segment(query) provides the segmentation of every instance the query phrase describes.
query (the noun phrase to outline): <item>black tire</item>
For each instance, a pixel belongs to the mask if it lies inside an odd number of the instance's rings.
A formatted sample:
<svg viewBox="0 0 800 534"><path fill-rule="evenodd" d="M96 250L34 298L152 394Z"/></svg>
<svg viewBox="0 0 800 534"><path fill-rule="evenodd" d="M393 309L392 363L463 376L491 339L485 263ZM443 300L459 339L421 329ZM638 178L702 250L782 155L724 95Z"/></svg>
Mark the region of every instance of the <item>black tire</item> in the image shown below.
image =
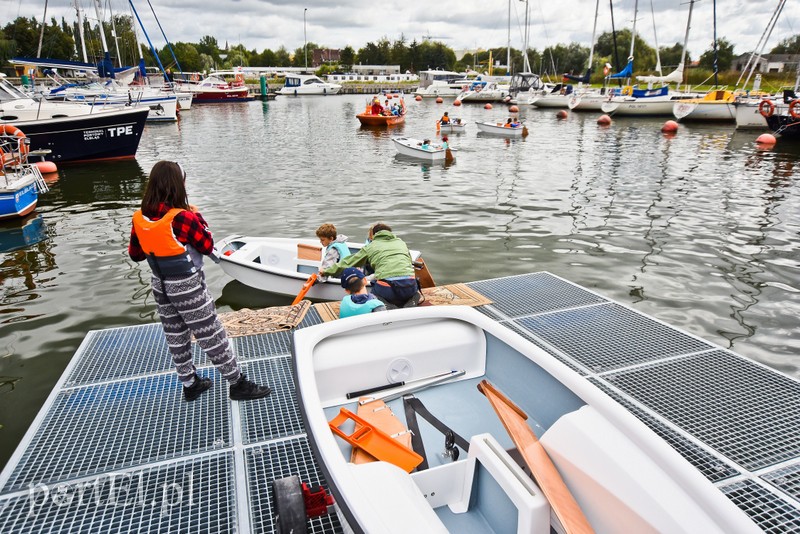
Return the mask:
<svg viewBox="0 0 800 534"><path fill-rule="evenodd" d="M277 534L307 534L307 518L300 480L298 476L291 476L273 481L272 486L275 509L275 526Z"/></svg>

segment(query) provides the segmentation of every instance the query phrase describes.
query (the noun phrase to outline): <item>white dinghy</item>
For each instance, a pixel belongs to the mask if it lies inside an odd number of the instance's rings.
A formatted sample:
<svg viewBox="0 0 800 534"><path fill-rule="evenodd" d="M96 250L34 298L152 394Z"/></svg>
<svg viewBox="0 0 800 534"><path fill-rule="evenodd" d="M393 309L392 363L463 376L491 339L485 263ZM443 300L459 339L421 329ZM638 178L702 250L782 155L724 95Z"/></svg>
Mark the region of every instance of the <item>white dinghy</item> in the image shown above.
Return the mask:
<svg viewBox="0 0 800 534"><path fill-rule="evenodd" d="M295 331L293 351L297 395L311 446L337 503L335 509L347 531L377 533L509 532L543 534L553 532L758 532L757 526L691 464L629 412L579 374L511 330L470 308L433 306L363 315ZM523 469L521 456L534 474L536 481ZM564 491L552 492L560 480ZM505 397L516 405L497 402ZM417 425L417 415L427 421Z"/></svg>
<svg viewBox="0 0 800 534"><path fill-rule="evenodd" d="M322 248L317 239L262 237L231 235L216 243L220 264L225 273L247 286L265 291L288 296L297 296L311 275L318 272L322 257ZM306 294L307 298L317 300L339 300L345 295L338 278L329 278L324 282L317 282ZM418 274L421 284L430 277L421 274L421 270L428 273L419 251L410 250L411 256L418 270ZM353 252L358 251L364 244L347 242L347 246Z"/></svg>
<svg viewBox="0 0 800 534"><path fill-rule="evenodd" d="M480 132L507 137L517 138L522 137L524 132L526 131L526 127L521 124L515 127L507 127L502 123L476 122L476 124Z"/></svg>
<svg viewBox="0 0 800 534"><path fill-rule="evenodd" d="M423 148L423 141L418 139L403 137L393 137L392 140L398 153L400 155L433 162L444 161L448 159L448 151L440 144L429 143L427 148ZM450 149L452 160L452 149Z"/></svg>

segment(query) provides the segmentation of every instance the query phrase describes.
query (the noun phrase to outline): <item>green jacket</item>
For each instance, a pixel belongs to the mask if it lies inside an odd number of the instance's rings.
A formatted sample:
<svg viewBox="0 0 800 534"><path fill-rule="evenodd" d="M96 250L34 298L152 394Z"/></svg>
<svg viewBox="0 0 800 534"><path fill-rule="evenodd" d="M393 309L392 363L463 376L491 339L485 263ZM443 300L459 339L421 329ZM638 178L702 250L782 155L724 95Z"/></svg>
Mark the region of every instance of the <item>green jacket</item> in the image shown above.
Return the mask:
<svg viewBox="0 0 800 534"><path fill-rule="evenodd" d="M322 271L325 276L339 276L346 267L362 267L368 262L375 271L375 278L379 280L396 277L407 276L414 276L414 269L411 256L407 246L403 241L388 231L383 230L373 235L373 241L363 247L358 251Z"/></svg>

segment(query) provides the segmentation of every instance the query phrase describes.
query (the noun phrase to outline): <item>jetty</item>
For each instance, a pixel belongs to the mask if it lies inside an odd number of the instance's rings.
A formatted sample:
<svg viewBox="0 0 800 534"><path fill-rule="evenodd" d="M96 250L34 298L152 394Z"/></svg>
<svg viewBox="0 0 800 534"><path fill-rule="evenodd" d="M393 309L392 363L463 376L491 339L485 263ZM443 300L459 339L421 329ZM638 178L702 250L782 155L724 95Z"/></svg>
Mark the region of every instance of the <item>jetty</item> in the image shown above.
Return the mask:
<svg viewBox="0 0 800 534"><path fill-rule="evenodd" d="M274 532L272 480L294 475L310 485L326 483L314 459L295 398L291 351L292 330L232 337L232 346L247 376L274 389L270 398L250 402L230 402L225 382L196 346L194 359L201 374L215 377L213 389L192 403L184 402L159 323L92 331L88 333L0 476L0 533L67 530L74 532L169 531L173 532ZM672 447L742 511L743 526L750 520L765 532L800 531L800 381L547 272L541 272L465 283L488 301L475 309L534 343L621 404ZM309 532L342 532L346 529L333 513L309 520ZM325 319L313 306L296 328L309 328Z"/></svg>

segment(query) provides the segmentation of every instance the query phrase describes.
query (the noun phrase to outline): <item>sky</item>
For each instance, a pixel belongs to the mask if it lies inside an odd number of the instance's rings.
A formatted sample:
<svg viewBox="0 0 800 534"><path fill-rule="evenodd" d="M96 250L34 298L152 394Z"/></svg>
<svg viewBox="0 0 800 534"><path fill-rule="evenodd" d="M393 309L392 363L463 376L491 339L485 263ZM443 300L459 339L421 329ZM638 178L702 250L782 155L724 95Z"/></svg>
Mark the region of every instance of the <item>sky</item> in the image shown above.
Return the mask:
<svg viewBox="0 0 800 534"><path fill-rule="evenodd" d="M366 43L385 37L392 41L404 36L408 42L428 38L440 41L456 50L507 47L509 30L509 0L412 0L381 2L362 0L150 0L169 41L197 42L205 35L214 36L221 45L242 43L249 50L278 49L282 44L291 52L308 41L329 48L353 47L356 51ZM595 6L593 0L528 0L530 27L529 47L539 50L557 44L579 43L587 47L591 45ZM755 48L779 0L717 0L717 35L734 44L736 54L749 52ZM688 0L640 0L636 31L651 45L668 46L683 42L689 11ZM713 43L713 0L700 0L694 4L688 47L693 58L697 58ZM43 18L44 0L0 0L0 26L19 16ZM800 12L791 8L792 2L787 2L789 8L784 10L767 45L767 51L783 39L800 33ZM522 50L525 16L525 1L511 0L511 46ZM157 48L165 43L146 0L132 0ZM631 28L635 0L613 0L614 22L617 29ZM72 0L49 0L47 16L72 22L76 16ZM609 1L600 0L596 35L612 30ZM129 3L124 0L100 0L117 14L130 14ZM96 19L93 0L78 0L82 8L92 19Z"/></svg>

